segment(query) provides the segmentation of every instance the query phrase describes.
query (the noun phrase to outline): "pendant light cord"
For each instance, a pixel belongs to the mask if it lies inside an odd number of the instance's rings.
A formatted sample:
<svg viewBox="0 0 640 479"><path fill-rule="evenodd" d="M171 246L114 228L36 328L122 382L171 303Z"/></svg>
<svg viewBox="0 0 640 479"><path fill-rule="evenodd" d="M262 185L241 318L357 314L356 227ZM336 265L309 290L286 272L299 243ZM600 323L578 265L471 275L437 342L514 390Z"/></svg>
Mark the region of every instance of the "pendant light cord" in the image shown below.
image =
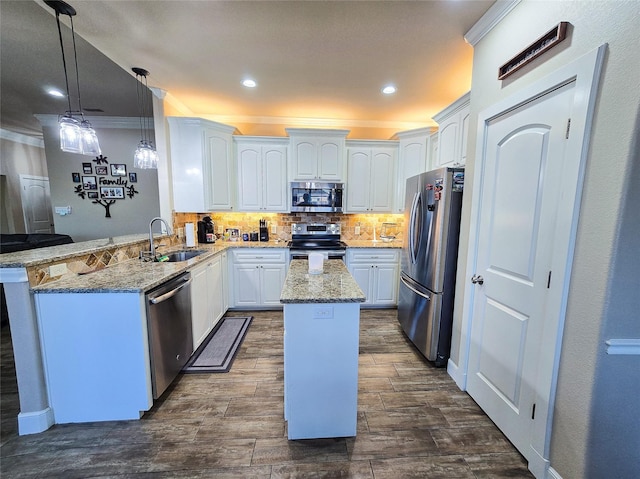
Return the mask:
<svg viewBox="0 0 640 479"><path fill-rule="evenodd" d="M74 56L76 75L77 88L78 100L79 112L83 119L84 119L83 111L81 103L80 85L79 80L79 75L77 57L76 43L75 38L75 34L73 22L73 17L69 16L70 20L72 35L73 46Z"/></svg>
<svg viewBox="0 0 640 479"><path fill-rule="evenodd" d="M65 80L67 95L69 111L68 112L70 116L72 115L71 100L70 96L67 69L66 60L64 50L63 40L62 36L59 16L59 12L56 11L56 18L60 44L62 53L62 57L63 65Z"/></svg>

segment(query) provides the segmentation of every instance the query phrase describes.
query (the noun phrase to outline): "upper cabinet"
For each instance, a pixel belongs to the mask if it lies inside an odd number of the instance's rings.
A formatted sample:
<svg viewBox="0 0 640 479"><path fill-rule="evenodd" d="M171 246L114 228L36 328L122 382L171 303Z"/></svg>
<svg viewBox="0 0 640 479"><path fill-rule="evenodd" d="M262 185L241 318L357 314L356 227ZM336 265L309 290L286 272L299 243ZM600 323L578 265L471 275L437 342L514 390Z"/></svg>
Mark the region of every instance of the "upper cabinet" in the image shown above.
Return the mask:
<svg viewBox="0 0 640 479"><path fill-rule="evenodd" d="M447 166L463 166L466 162L467 141L469 124L470 98L470 93L467 93L444 110L432 118L439 124L438 139L438 154L437 159L433 166L435 168Z"/></svg>
<svg viewBox="0 0 640 479"><path fill-rule="evenodd" d="M288 138L250 137L235 136L234 140L236 144L238 180L238 209L242 211L261 211L284 212L288 211L287 194L287 152Z"/></svg>
<svg viewBox="0 0 640 479"><path fill-rule="evenodd" d="M295 181L302 181L325 180L337 182L344 180L344 161L345 139L350 130L335 130L301 129L287 128L286 131L290 138L290 180Z"/></svg>
<svg viewBox="0 0 640 479"><path fill-rule="evenodd" d="M399 155L398 162L397 176L394 211L399 213L404 210L405 201L406 179L429 170L433 160L431 156L433 150L431 144L434 134L435 128L422 128L398 133L399 145L398 151Z"/></svg>
<svg viewBox="0 0 640 479"><path fill-rule="evenodd" d="M358 212L392 212L393 208L394 186L394 172L396 167L397 149L397 141L375 141L348 141L348 152L347 167L348 173L346 210L351 213Z"/></svg>
<svg viewBox="0 0 640 479"><path fill-rule="evenodd" d="M168 117L171 148L171 175L173 187L174 208L176 212L228 211L233 209L233 201L235 194L235 171L233 157L233 137L234 127L198 118Z"/></svg>

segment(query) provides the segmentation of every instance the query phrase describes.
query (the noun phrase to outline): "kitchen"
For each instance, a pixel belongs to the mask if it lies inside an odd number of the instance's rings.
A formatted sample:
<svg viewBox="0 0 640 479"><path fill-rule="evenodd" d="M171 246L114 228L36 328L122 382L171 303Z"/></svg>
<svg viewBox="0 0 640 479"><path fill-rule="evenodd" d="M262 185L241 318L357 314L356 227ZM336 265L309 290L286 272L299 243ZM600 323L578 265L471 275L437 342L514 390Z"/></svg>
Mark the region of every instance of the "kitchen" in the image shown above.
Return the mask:
<svg viewBox="0 0 640 479"><path fill-rule="evenodd" d="M629 56L637 40L630 28L623 28L635 14L633 2L616 4L616 9L606 9L597 4L577 2L536 6L537 2L521 2L503 20L500 27L475 44L475 58L471 100L472 109L467 164L467 176L472 175L477 114L489 105L557 68L564 63L606 42L610 45L597 119L591 134L591 148L582 200L582 208L564 331L562 360L560 365L551 451L552 466L562 477L581 477L598 463L612 463L606 459L623 453L638 435L624 430L632 413L625 399L636 394L629 380L634 373L625 357L605 354L605 339L621 337L639 337L625 318L632 317L634 294L629 294L633 276L625 269L633 261L634 233L633 208L623 209L637 200L630 185L637 180L637 171L633 169L634 114L638 104L636 89L625 87L625 78L638 78L628 69L634 65ZM518 49L528 44L553 25L566 20L575 26L571 43L542 63L538 63L516 76L517 81L508 81L503 92L495 77L496 68ZM620 442L610 440L610 435L597 433L613 422L618 422ZM601 195L600 178L605 178L615 194ZM463 216L463 223L469 220L468 204ZM507 45L518 43L519 48L509 49ZM604 299L616 297L621 300L608 302ZM470 271L462 273L465 278L473 276ZM600 437L609 437L608 443L601 442ZM611 280L616 286L614 291L608 285ZM609 276L602 277L601 271L609 271ZM463 233L463 240L468 242L467 233ZM611 407L610 400L616 400L615 407ZM630 464L622 460L615 464ZM456 294L461 302L463 294Z"/></svg>

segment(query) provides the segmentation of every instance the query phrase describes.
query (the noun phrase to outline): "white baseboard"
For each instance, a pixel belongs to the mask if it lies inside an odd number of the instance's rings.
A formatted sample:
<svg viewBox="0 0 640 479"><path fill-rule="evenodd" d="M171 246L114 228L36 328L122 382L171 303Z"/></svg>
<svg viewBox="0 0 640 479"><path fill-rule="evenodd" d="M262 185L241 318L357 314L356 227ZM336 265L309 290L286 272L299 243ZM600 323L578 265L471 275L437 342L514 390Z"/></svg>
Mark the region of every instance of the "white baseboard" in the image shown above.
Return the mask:
<svg viewBox="0 0 640 479"><path fill-rule="evenodd" d="M46 409L40 411L25 413L18 413L18 429L19 435L26 435L40 433L50 428L54 423L54 417L52 408L47 407Z"/></svg>
<svg viewBox="0 0 640 479"><path fill-rule="evenodd" d="M466 391L466 373L461 370L456 363L455 363L449 358L447 365L447 372L457 385L462 391Z"/></svg>
<svg viewBox="0 0 640 479"><path fill-rule="evenodd" d="M550 479L562 479L562 476L556 471L551 467L550 467L547 472L547 477Z"/></svg>

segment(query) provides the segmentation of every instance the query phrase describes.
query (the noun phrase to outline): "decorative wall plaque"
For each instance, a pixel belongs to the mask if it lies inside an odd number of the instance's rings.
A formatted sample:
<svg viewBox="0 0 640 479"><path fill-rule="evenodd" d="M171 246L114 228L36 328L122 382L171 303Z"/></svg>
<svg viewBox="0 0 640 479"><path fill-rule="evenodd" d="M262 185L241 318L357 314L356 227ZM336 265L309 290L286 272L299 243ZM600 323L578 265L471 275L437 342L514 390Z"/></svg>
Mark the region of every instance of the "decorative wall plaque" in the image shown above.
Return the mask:
<svg viewBox="0 0 640 479"><path fill-rule="evenodd" d="M523 67L565 39L568 22L560 22L557 26L552 29L512 58L499 68L498 79L502 80Z"/></svg>

